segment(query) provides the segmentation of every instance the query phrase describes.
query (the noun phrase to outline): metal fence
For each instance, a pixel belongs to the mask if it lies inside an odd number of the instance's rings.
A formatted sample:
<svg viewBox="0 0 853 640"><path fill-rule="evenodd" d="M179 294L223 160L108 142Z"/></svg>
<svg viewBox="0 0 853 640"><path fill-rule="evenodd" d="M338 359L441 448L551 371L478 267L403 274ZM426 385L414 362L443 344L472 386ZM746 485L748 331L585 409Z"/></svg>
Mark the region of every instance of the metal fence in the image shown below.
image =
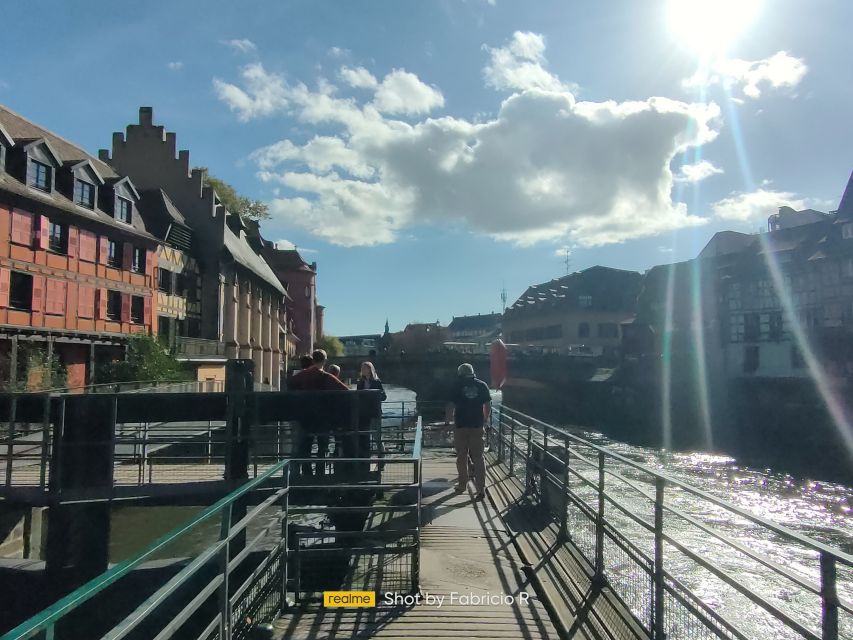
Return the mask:
<svg viewBox="0 0 853 640"><path fill-rule="evenodd" d="M490 455L523 483L526 501L551 513L560 543L573 545L588 562L593 585L608 586L652 638L806 638L810 640L853 639L853 556L800 534L674 478L554 426L504 406L495 412L489 432ZM744 529L756 534L746 539Z"/></svg>
<svg viewBox="0 0 853 640"><path fill-rule="evenodd" d="M294 481L301 465L317 458L280 461L129 559L121 562L3 636L0 640L84 638L133 639L199 638L204 640L249 638L253 628L286 612L292 603L312 599L323 590L347 588L405 593L417 590L419 571L421 480L421 422L417 419L410 429L410 442L399 454L379 457L336 459L333 464L365 465L375 473L361 480L329 484ZM127 590L134 573L153 561L163 562L167 558L173 561L171 573L149 588L130 606L122 606L121 589ZM323 514L335 520L336 528L305 528L305 516ZM298 499L304 492L322 492L326 505ZM341 524L354 515L364 525L349 530ZM396 430L378 429L381 444L386 434L395 442Z"/></svg>

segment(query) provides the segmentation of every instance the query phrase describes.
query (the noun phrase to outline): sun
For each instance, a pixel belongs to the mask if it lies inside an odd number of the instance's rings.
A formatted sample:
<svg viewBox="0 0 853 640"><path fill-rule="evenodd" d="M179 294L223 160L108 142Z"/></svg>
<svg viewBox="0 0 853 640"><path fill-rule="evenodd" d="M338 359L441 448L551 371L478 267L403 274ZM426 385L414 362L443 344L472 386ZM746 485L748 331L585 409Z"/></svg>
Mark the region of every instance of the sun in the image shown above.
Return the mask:
<svg viewBox="0 0 853 640"><path fill-rule="evenodd" d="M761 0L668 0L668 20L671 31L686 45L704 57L715 57L724 55L729 46L748 28L755 18L760 7Z"/></svg>

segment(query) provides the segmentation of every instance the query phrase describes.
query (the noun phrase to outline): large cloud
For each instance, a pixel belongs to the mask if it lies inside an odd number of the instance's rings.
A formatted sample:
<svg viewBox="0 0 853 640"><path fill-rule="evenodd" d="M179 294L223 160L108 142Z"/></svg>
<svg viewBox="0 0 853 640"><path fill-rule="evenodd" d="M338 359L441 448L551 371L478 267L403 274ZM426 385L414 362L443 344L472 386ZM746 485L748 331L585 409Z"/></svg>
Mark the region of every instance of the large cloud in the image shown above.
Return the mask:
<svg viewBox="0 0 853 640"><path fill-rule="evenodd" d="M789 192L775 191L771 189L760 188L751 192L733 194L712 204L712 213L721 219L743 222L766 220L769 215L776 213L781 206L789 206L799 211L808 207L806 201Z"/></svg>
<svg viewBox="0 0 853 640"><path fill-rule="evenodd" d="M714 139L719 110L715 104L690 104L664 98L625 102L579 102L563 83L545 70L544 44L540 36L517 33L504 49L514 58L534 63L554 80L539 75L497 74L495 50L490 50L493 85L518 90L501 103L495 116L481 123L453 117L429 117L412 123L388 115L425 113L444 104L442 94L411 73L395 69L380 82L364 69L341 69L341 78L351 86L373 91L372 100L338 95L343 90L322 80L314 90L303 84L289 84L281 75L267 72L260 64L244 68L241 85L215 80L216 93L243 121L282 112L324 132L301 144L286 138L253 153L261 179L285 186L286 196L270 202L272 213L336 244L366 245L393 241L402 228L415 223L460 224L500 239L524 243L553 240L590 246L611 243L702 223L706 220L689 214L683 204L672 202L670 162L677 153Z"/></svg>

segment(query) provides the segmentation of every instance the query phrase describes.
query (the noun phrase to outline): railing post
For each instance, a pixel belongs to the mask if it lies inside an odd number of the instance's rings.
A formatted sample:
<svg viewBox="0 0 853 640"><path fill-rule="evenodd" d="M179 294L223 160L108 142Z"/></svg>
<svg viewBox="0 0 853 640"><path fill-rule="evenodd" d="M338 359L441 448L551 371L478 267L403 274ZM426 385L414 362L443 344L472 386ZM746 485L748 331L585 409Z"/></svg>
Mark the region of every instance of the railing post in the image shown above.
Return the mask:
<svg viewBox="0 0 853 640"><path fill-rule="evenodd" d="M413 595L419 592L420 572L420 553L421 543L420 539L421 515L422 489L422 463L420 455L415 461L415 470L417 485L417 505L416 516L417 518L415 530L415 549L412 555L412 583L411 587Z"/></svg>
<svg viewBox="0 0 853 640"><path fill-rule="evenodd" d="M11 487L12 483L12 476L14 457L14 444L17 402L18 395L16 394L11 397L7 436L7 455L5 475L5 487Z"/></svg>
<svg viewBox="0 0 853 640"><path fill-rule="evenodd" d="M509 475L514 477L514 469L515 447L515 423L510 417L510 439L509 462Z"/></svg>
<svg viewBox="0 0 853 640"><path fill-rule="evenodd" d="M497 457L499 462L503 462L504 458L504 447L503 426L502 421L498 415L497 434L498 441L497 444Z"/></svg>
<svg viewBox="0 0 853 640"><path fill-rule="evenodd" d="M564 441L564 459L563 482L563 499L561 519L560 539L564 541L569 540L570 536L568 530L568 509L569 503L570 481L569 468L570 470L570 451L569 442L566 438Z"/></svg>
<svg viewBox="0 0 853 640"><path fill-rule="evenodd" d="M525 492L526 494L530 492L531 480L532 452L532 426L527 424L526 453L525 476Z"/></svg>
<svg viewBox="0 0 853 640"><path fill-rule="evenodd" d="M596 535L595 558L595 580L600 584L604 579L604 555L603 551L604 541L605 483L605 456L604 452L600 451L598 457L598 505L596 517Z"/></svg>
<svg viewBox="0 0 853 640"><path fill-rule="evenodd" d="M219 638L224 639L231 638L231 613L228 564L230 560L229 549L230 545L228 541L230 531L232 514L230 501L223 509L221 516L219 541L224 543L220 551L219 568L222 578L222 582L219 588L219 605L220 615Z"/></svg>
<svg viewBox="0 0 853 640"><path fill-rule="evenodd" d="M283 485L285 492L283 498L282 510L283 514L281 527L282 548L281 554L282 572L280 608L283 612L288 606L287 595L288 569L290 556L289 549L289 509L290 487L290 464L288 463L283 466Z"/></svg>
<svg viewBox="0 0 853 640"><path fill-rule="evenodd" d="M836 567L836 558L823 550L820 554L821 596L822 612L822 640L835 640L839 639L838 599L836 581L837 576Z"/></svg>
<svg viewBox="0 0 853 640"><path fill-rule="evenodd" d="M655 481L654 530L654 557L653 576L652 621L653 637L657 640L665 639L664 622L665 611L663 557L663 511L665 480L658 476Z"/></svg>
<svg viewBox="0 0 853 640"><path fill-rule="evenodd" d="M51 438L50 437L51 413L51 400L49 392L45 397L44 401L43 416L42 435L40 465L40 487L44 490L47 484L47 473L48 455Z"/></svg>

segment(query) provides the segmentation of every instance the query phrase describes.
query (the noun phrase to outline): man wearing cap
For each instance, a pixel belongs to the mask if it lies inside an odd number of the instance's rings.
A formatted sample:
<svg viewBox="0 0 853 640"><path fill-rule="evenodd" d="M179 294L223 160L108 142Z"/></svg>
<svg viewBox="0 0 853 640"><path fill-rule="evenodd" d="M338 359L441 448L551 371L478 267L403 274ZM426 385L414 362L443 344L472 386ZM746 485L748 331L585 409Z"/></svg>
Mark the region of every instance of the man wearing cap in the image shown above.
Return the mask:
<svg viewBox="0 0 853 640"><path fill-rule="evenodd" d="M484 427L489 418L491 397L488 386L483 381L476 378L472 364L464 363L457 368L457 377L450 396L454 411L454 441L458 474L458 483L455 488L457 493L465 492L468 481L468 457L472 459L474 470L475 500L483 500L485 496Z"/></svg>

